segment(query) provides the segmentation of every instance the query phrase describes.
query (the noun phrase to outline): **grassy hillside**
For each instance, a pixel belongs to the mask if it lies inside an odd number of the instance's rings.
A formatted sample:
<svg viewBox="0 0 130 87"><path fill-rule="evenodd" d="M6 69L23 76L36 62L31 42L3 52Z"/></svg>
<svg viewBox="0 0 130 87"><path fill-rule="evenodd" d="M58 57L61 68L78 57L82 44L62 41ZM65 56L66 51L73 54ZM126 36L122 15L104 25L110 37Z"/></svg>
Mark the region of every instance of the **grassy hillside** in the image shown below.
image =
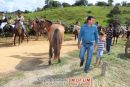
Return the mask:
<svg viewBox="0 0 130 87"><path fill-rule="evenodd" d="M85 17L89 15L94 15L92 16L96 17L96 22L97 20L100 24L105 25L106 25L109 18L108 19L107 15L113 7L105 7L93 6L83 7L83 6L81 7L68 7L64 8L48 9L43 11L37 12L26 14L25 15L26 18L29 19L33 19L37 17L45 17L50 20L55 21L59 19L60 21L61 19L63 23L67 24L71 24L75 23L76 19L77 20L81 21L82 24L85 20ZM128 13L123 14L124 11L127 11L128 12L130 8L130 7L120 7L120 9L122 13L122 14L118 16L121 18L123 24L124 23L126 19L130 18L130 14Z"/></svg>

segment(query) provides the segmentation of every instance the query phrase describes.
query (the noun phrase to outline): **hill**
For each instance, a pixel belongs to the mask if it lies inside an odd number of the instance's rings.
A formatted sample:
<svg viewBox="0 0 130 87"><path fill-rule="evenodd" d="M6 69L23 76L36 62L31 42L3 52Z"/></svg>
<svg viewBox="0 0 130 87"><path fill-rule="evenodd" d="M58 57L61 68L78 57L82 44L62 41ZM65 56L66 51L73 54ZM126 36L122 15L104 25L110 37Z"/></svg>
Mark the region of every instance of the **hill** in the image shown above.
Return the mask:
<svg viewBox="0 0 130 87"><path fill-rule="evenodd" d="M94 15L92 16L96 17L96 22L97 20L100 24L104 25L108 24L108 22L109 18L107 16L110 11L113 7L105 7L93 6L89 6L85 7L83 6L80 6L76 7L69 7L61 8L47 9L39 12L35 12L26 14L24 14L27 19L33 19L37 17L45 17L50 20L55 21L59 19L60 21L61 19L63 23L67 24L71 24L76 23L74 22L78 20L82 23L84 23L85 19L85 17L89 15ZM126 20L130 19L130 10L129 12L130 7L119 7L121 11L121 15L119 15L119 17L123 24L124 23L125 23Z"/></svg>

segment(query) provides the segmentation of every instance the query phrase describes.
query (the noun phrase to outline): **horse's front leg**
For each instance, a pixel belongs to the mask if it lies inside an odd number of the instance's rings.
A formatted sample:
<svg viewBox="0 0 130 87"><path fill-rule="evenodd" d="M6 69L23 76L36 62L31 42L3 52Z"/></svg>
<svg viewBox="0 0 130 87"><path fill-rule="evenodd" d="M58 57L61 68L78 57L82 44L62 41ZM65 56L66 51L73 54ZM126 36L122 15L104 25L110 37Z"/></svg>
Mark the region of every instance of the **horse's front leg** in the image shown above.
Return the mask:
<svg viewBox="0 0 130 87"><path fill-rule="evenodd" d="M58 57L58 63L61 63L60 54L59 52Z"/></svg>
<svg viewBox="0 0 130 87"><path fill-rule="evenodd" d="M117 45L118 36L116 39L116 43Z"/></svg>
<svg viewBox="0 0 130 87"><path fill-rule="evenodd" d="M16 34L14 37L14 45L16 45L16 41L15 43L16 39Z"/></svg>
<svg viewBox="0 0 130 87"><path fill-rule="evenodd" d="M21 36L19 34L19 46L21 41Z"/></svg>
<svg viewBox="0 0 130 87"><path fill-rule="evenodd" d="M26 34L27 42L27 44L29 40L28 39L29 36L27 32Z"/></svg>
<svg viewBox="0 0 130 87"><path fill-rule="evenodd" d="M35 39L37 42L38 38L38 34L40 33L36 32L36 39Z"/></svg>
<svg viewBox="0 0 130 87"><path fill-rule="evenodd" d="M52 45L50 43L49 50L49 61L48 62L50 66L51 64L51 59L53 55L52 49Z"/></svg>

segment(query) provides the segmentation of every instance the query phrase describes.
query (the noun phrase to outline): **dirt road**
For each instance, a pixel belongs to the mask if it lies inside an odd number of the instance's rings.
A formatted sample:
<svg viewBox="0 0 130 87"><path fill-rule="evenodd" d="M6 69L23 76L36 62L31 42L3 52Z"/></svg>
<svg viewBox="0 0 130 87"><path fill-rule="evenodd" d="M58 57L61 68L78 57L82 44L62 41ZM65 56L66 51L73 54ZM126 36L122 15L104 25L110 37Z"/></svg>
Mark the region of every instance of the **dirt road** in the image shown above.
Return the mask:
<svg viewBox="0 0 130 87"><path fill-rule="evenodd" d="M35 63L37 62L44 61L45 64L47 64L48 56L48 51L49 45L48 41L44 40L45 41L41 40L43 41L29 41L29 43L25 42L19 46L15 46L9 45L11 46L3 45L3 43L0 43L0 61L1 59L0 64L0 73L6 73L18 70L27 69L31 69L33 67L27 67L27 64L31 64L30 63L33 65L34 61ZM76 41L71 40L73 41L64 41L62 48L61 55L62 57L64 54L77 49L76 42ZM29 63L29 62L27 63L27 61L32 61ZM26 66L26 68L24 67Z"/></svg>

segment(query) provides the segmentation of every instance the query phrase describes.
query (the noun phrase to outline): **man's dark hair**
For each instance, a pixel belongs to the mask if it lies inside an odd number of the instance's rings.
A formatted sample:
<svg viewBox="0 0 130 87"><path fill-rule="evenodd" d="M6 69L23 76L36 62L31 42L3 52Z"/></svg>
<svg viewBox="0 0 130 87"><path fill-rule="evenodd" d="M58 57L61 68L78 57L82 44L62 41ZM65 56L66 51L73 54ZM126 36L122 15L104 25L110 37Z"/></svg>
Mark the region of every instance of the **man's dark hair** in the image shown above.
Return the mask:
<svg viewBox="0 0 130 87"><path fill-rule="evenodd" d="M92 16L88 16L87 19L87 24L88 22L88 21L92 19L92 18L96 19Z"/></svg>
<svg viewBox="0 0 130 87"><path fill-rule="evenodd" d="M104 33L103 32L99 32L99 35L104 36Z"/></svg>

